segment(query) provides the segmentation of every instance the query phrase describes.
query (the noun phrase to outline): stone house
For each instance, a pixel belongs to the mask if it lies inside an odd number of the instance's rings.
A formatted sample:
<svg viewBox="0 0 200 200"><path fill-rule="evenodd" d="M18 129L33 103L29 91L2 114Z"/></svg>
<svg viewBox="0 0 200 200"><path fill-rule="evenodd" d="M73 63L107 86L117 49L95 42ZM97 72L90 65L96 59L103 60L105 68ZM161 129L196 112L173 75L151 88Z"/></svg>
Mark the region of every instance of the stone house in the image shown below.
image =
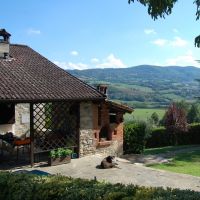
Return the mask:
<svg viewBox="0 0 200 200"><path fill-rule="evenodd" d="M92 87L60 68L26 45L11 44L9 40L11 35L4 29L0 29L0 136L11 131L14 135L14 139L23 141L29 138L30 152L30 159L32 166L36 159L37 155L47 153L51 150L61 147L67 147L72 149L76 153L78 157L90 154L99 153L118 155L123 153L123 116L126 112L130 113L134 110L126 106L110 101L106 97L107 86L103 85L99 85L97 89ZM23 142L19 144L23 145Z"/></svg>

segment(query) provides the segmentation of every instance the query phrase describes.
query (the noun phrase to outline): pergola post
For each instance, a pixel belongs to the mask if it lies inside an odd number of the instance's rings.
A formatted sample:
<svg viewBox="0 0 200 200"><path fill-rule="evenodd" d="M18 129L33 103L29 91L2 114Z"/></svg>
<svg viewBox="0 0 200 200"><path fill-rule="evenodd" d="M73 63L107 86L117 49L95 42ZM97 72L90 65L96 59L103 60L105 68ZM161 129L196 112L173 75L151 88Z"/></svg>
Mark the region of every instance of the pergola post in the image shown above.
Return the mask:
<svg viewBox="0 0 200 200"><path fill-rule="evenodd" d="M34 121L33 123L34 118L33 113L33 103L30 103L30 142L31 140L30 147L30 163L32 168L34 165L34 129L33 125L34 127Z"/></svg>

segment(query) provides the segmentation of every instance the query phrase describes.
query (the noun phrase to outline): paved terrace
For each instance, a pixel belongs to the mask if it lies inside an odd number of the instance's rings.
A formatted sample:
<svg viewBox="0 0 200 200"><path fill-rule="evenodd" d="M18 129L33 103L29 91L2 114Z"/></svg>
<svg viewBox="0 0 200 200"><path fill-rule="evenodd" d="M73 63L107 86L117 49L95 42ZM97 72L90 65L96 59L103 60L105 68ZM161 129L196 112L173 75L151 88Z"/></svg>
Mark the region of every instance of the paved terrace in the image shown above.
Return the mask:
<svg viewBox="0 0 200 200"><path fill-rule="evenodd" d="M161 170L153 169L146 167L141 164L133 163L125 159L117 158L120 169L116 168L110 169L99 169L95 167L100 164L100 163L103 158L101 155L91 155L93 156L88 156L78 159L74 159L68 164L61 165L49 167L43 167L25 168L26 170L31 171L38 170L44 172L52 174L61 174L66 176L70 176L75 178L79 178L94 179L95 176L99 181L105 181L113 183L136 184L141 186L162 187L166 188L167 187L184 189L188 189L198 191L200 191L200 177L196 177L189 175L179 174L165 171Z"/></svg>

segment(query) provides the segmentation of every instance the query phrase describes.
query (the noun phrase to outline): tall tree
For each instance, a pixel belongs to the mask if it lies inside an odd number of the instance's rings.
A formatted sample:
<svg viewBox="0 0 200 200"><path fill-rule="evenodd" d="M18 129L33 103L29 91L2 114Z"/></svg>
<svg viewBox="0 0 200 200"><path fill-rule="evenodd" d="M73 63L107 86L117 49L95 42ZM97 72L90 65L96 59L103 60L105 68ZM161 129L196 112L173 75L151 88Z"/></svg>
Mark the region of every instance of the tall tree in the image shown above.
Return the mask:
<svg viewBox="0 0 200 200"><path fill-rule="evenodd" d="M134 3L136 1L143 5L147 7L148 11L148 14L155 20L159 18L165 18L166 15L170 15L172 12L172 10L176 2L178 2L178 0L128 0L129 4L132 2ZM199 20L200 16L200 0L194 0L190 2L193 3L196 5L196 20ZM196 47L200 47L200 35L195 38L195 45Z"/></svg>
<svg viewBox="0 0 200 200"><path fill-rule="evenodd" d="M184 100L180 100L182 101L177 101L176 104L177 107L184 110L186 114L187 115L189 111L190 108L189 103L188 103Z"/></svg>
<svg viewBox="0 0 200 200"><path fill-rule="evenodd" d="M153 112L151 116L151 119L155 125L158 125L159 121L159 117L157 113L155 112Z"/></svg>
<svg viewBox="0 0 200 200"><path fill-rule="evenodd" d="M193 103L188 113L187 117L188 123L191 123L200 122L200 113L199 106L196 102L194 105Z"/></svg>
<svg viewBox="0 0 200 200"><path fill-rule="evenodd" d="M178 106L174 103L170 105L166 113L165 120L165 126L167 131L174 136L174 142L176 146L178 144L177 135L179 132L183 132L187 131L187 123L186 114L184 110L178 107L176 107Z"/></svg>

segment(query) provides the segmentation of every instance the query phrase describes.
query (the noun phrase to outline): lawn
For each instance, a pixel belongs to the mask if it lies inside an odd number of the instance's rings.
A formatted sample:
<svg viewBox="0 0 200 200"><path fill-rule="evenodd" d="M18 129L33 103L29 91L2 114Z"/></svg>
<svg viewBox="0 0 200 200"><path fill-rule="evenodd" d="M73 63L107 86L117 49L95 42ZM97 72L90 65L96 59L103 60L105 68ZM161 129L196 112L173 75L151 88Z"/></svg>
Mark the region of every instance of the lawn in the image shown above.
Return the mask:
<svg viewBox="0 0 200 200"><path fill-rule="evenodd" d="M196 145L181 145L179 146L171 146L156 148L151 148L145 149L143 154L146 155L153 155L166 153L173 152L178 150L182 150L187 151L187 149L190 150L191 148L195 148L199 147L200 149L200 146Z"/></svg>
<svg viewBox="0 0 200 200"><path fill-rule="evenodd" d="M152 155L158 154L161 153L165 153L174 152L175 155L171 157L172 160L168 163L156 164L148 165L148 167L165 170L173 172L187 174L195 176L200 176L200 146L199 148L196 146L179 146L175 147L166 147L162 148L150 149L145 150L144 154L147 155L151 154Z"/></svg>
<svg viewBox="0 0 200 200"><path fill-rule="evenodd" d="M156 112L158 115L160 120L161 118L162 120L162 116L163 117L166 110L164 109L159 108L147 109L141 109L137 108L139 109L134 109L134 112L131 114L126 114L124 118L126 122L127 121L130 121L134 119L135 120L141 120L145 121L151 117L152 113Z"/></svg>

